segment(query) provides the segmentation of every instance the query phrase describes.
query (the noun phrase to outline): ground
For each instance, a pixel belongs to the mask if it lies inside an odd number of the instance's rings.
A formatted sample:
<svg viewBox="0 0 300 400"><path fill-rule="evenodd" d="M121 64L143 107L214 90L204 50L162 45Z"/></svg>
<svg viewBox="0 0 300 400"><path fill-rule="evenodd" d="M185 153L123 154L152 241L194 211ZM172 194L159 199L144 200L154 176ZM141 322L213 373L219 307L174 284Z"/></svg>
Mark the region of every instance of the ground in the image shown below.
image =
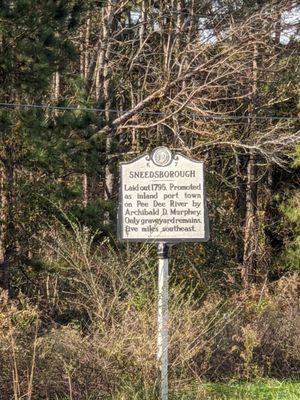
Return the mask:
<svg viewBox="0 0 300 400"><path fill-rule="evenodd" d="M300 400L300 382L269 380L271 381L265 381L254 383L247 383L235 382L227 384L223 383L211 383L205 384L201 387L187 389L184 394L183 392L175 394L171 397L171 400L226 400Z"/></svg>

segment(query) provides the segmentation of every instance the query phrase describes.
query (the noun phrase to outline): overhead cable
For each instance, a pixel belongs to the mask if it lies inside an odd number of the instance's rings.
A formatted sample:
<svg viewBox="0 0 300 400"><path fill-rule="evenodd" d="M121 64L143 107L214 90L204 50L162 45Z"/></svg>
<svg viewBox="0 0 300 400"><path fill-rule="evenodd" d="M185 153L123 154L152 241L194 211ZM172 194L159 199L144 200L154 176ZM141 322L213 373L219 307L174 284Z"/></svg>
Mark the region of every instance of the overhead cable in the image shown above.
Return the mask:
<svg viewBox="0 0 300 400"><path fill-rule="evenodd" d="M105 113L110 112L108 113L116 114L119 116L127 113L133 110L125 110L121 111L116 109L107 109L92 107L80 107L79 105L75 106L70 105L70 106L49 105L45 104L33 104L11 103L0 103L0 108L14 109L18 108L29 109L47 109L51 110L72 111L79 111ZM188 116L195 116L202 119L209 119L224 120L228 119L233 120L249 119L266 120L292 120L296 121L300 120L300 117L281 116L267 115L237 115L215 114L211 113L207 114L194 113L187 113ZM169 115L165 112L153 111L138 111L133 113L136 115L150 115L166 117ZM182 111L179 112L182 114Z"/></svg>

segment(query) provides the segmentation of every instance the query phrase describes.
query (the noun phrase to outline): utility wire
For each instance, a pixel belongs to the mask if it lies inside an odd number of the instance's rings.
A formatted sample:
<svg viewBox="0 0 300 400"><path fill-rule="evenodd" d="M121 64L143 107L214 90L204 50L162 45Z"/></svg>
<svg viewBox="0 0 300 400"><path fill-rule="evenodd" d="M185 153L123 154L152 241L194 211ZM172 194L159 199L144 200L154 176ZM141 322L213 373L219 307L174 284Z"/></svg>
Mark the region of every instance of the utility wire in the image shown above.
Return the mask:
<svg viewBox="0 0 300 400"><path fill-rule="evenodd" d="M100 108L88 107L81 108L78 106L57 106L42 104L32 104L10 103L0 103L0 108L5 109L25 108L34 109L46 109L66 111L90 111L102 113L107 112L122 115L132 111L130 110L125 110L121 111L116 109L108 109L108 110ZM198 118L209 119L224 120L228 119L237 120L244 119L255 118L259 120L289 120L300 121L300 117L276 116L270 116L264 115L258 116L234 115L207 114L189 113L188 116L197 116ZM133 114L136 115L150 115L161 116L165 117L169 115L165 112L145 111L139 111Z"/></svg>

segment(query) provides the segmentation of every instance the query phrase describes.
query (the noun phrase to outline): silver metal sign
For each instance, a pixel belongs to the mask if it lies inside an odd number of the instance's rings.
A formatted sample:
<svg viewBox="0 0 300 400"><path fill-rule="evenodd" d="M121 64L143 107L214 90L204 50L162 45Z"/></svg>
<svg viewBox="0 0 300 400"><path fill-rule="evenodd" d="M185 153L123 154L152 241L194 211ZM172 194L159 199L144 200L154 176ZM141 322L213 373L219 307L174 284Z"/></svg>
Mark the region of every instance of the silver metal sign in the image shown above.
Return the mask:
<svg viewBox="0 0 300 400"><path fill-rule="evenodd" d="M120 201L118 215L118 236L120 240L158 242L158 308L157 331L157 360L159 372L159 384L160 400L168 400L168 288L169 244L179 242L207 241L209 237L209 229L206 199L203 162L192 160L178 153L174 154L166 147L158 147L149 155L144 155L130 162L121 162L120 185Z"/></svg>
<svg viewBox="0 0 300 400"><path fill-rule="evenodd" d="M120 193L118 219L118 235L120 240L135 241L163 242L167 243L208 241L209 237L209 228L207 211L203 161L192 160L179 153L172 154L167 147L157 147L152 153L141 156L132 161L121 163L120 180Z"/></svg>

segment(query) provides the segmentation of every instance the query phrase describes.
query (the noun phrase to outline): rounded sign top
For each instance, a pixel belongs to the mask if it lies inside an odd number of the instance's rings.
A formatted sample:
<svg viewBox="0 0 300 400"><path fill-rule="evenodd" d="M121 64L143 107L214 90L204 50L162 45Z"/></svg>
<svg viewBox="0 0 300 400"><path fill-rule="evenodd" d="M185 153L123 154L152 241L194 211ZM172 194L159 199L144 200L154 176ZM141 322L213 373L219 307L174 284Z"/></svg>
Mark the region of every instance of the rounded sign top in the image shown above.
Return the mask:
<svg viewBox="0 0 300 400"><path fill-rule="evenodd" d="M167 166L172 160L172 154L170 150L166 147L162 146L154 149L151 155L151 158L154 163L158 166Z"/></svg>

